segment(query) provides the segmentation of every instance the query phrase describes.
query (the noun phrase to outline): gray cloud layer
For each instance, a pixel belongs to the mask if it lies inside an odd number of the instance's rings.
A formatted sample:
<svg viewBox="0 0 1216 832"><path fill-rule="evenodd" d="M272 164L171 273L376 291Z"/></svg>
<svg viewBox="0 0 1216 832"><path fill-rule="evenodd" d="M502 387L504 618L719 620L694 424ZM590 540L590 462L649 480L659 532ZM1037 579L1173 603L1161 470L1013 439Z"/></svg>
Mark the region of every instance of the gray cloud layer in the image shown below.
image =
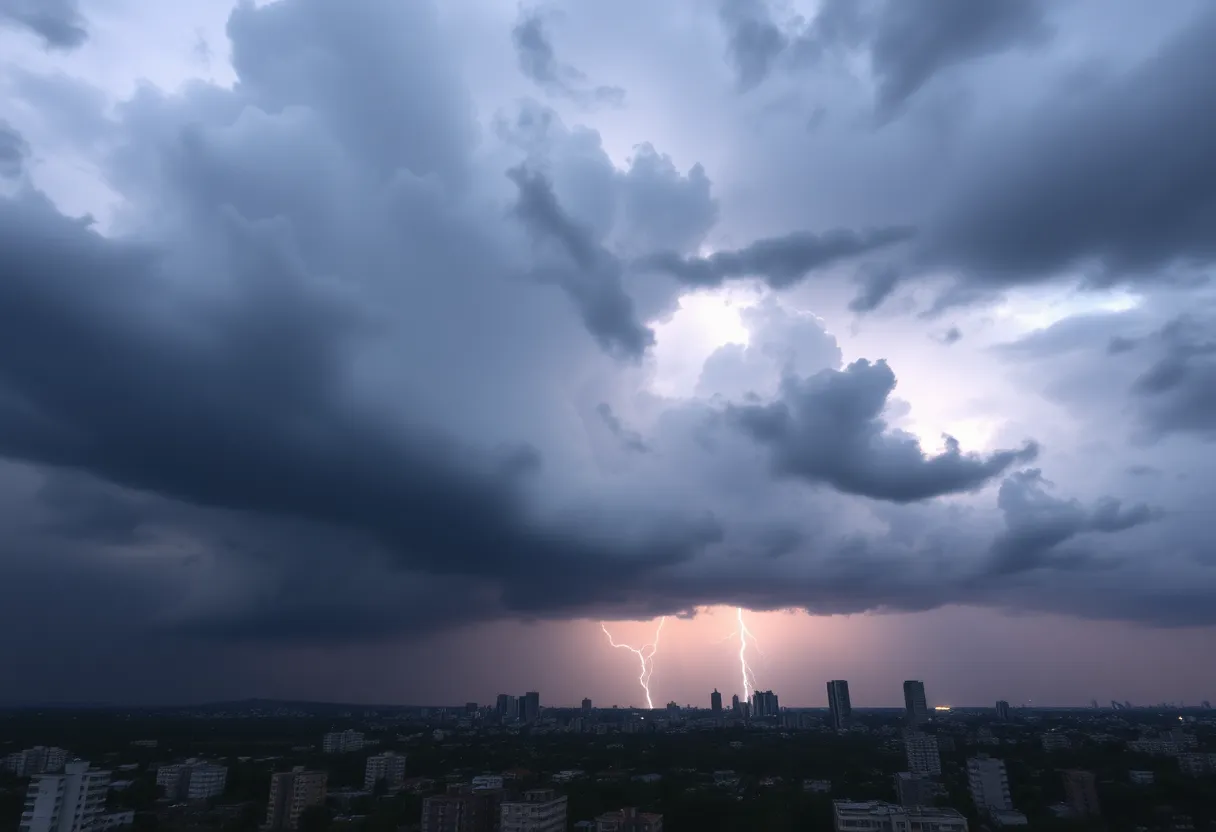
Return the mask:
<svg viewBox="0 0 1216 832"><path fill-rule="evenodd" d="M1004 438L983 454L952 438L934 455L901 426L895 379L901 356L856 361L817 318L791 309L790 292L860 282L855 311L872 311L926 269L977 290L1044 282L1087 258L1150 278L1156 267L1210 260L1211 192L1207 74L1197 71L1203 27L1081 98L1045 97L1045 118L1000 131L1014 138L957 152L965 159L904 223L876 205L872 222L813 223L792 211L789 225L839 229L750 235L754 242L701 255L730 214L705 167L642 143L615 165L596 130L564 124L555 111L527 101L479 121L433 4L377 0L356 4L285 0L235 9L227 25L237 82L231 88L199 82L169 94L145 86L110 112L102 95L70 94L52 84L22 86L32 111L70 116L57 123L122 199L112 229L66 215L27 176L28 142L11 127L0 135L0 457L0 589L31 588L7 608L24 615L37 598L79 598L79 621L121 620L113 631L164 650L183 632L200 652L247 641L330 643L386 638L513 616L656 615L716 602L848 612L966 603L1173 624L1212 621L1207 545L1189 516L1143 494L1145 476L1095 484L1081 499L1051 493L1031 461L1053 473L1046 446ZM811 24L776 21L768 7L731 0L722 6L737 84L757 87L780 60L807 61L813 32L826 63L832 48L869 48L889 135L915 116L919 90L952 65L1036 42L1051 28L1036 4L913 19L886 2L853 16L833 2ZM1156 310L1150 320L1047 331L999 354L1043 384L1099 401L1104 416L1128 405L1155 442L1213 435L1211 316ZM769 292L744 318L749 341L720 347L700 368L695 397L662 397L637 380L654 371L655 334L684 293L733 282ZM501 40L528 79L568 103L596 87L557 59L541 18L527 12ZM1114 101L1141 107L1133 125ZM67 626L47 643L71 645ZM88 606L96 586L115 593Z"/></svg>
<svg viewBox="0 0 1216 832"><path fill-rule="evenodd" d="M88 34L84 19L81 14L77 0L0 0L0 23L7 23L28 29L39 37L47 48L70 50L80 46L87 40Z"/></svg>

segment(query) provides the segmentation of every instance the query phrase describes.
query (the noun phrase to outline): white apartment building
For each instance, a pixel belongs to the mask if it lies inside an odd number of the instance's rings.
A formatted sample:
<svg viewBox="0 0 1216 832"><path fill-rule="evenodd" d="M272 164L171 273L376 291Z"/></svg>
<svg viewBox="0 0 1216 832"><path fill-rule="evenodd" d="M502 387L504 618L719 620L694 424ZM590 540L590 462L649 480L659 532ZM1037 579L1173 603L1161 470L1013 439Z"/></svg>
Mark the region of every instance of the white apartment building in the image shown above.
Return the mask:
<svg viewBox="0 0 1216 832"><path fill-rule="evenodd" d="M369 757L366 764L364 786L366 790L373 790L378 782L384 781L389 792L401 790L405 777L406 757L391 751Z"/></svg>
<svg viewBox="0 0 1216 832"><path fill-rule="evenodd" d="M978 809L991 813L1011 812L1013 809L1007 772L1003 760L981 755L967 760L969 790Z"/></svg>
<svg viewBox="0 0 1216 832"><path fill-rule="evenodd" d="M331 732L323 735L322 749L324 753L345 753L359 751L364 747L364 734L353 730L347 730L340 732Z"/></svg>
<svg viewBox="0 0 1216 832"><path fill-rule="evenodd" d="M904 742L908 766L911 773L923 776L939 776L942 771L938 741L936 736L918 732L905 732L904 737Z"/></svg>
<svg viewBox="0 0 1216 832"><path fill-rule="evenodd" d="M868 801L860 802L841 800L833 802L834 828L837 832L969 832L966 818L955 809L928 807L903 807L879 801Z"/></svg>
<svg viewBox="0 0 1216 832"><path fill-rule="evenodd" d="M87 761L66 763L63 774L36 774L28 789L26 801L18 832L89 832L94 829L104 809L110 778L110 771L91 770Z"/></svg>
<svg viewBox="0 0 1216 832"><path fill-rule="evenodd" d="M211 763L201 763L191 767L186 790L186 796L188 800L200 800L221 796L226 788L227 767Z"/></svg>
<svg viewBox="0 0 1216 832"><path fill-rule="evenodd" d="M481 775L472 778L471 787L474 790L491 790L504 788L504 778L500 775Z"/></svg>
<svg viewBox="0 0 1216 832"><path fill-rule="evenodd" d="M564 832L567 828L567 797L548 789L536 789L525 792L523 800L504 802L501 807L501 819L500 832Z"/></svg>
<svg viewBox="0 0 1216 832"><path fill-rule="evenodd" d="M56 747L35 746L31 748L9 754L3 758L0 768L10 771L19 777L31 777L38 774L60 772L72 756L67 750Z"/></svg>
<svg viewBox="0 0 1216 832"><path fill-rule="evenodd" d="M157 769L156 784L163 788L165 797L171 800L204 800L222 795L226 787L227 767L191 758L182 763L162 766Z"/></svg>

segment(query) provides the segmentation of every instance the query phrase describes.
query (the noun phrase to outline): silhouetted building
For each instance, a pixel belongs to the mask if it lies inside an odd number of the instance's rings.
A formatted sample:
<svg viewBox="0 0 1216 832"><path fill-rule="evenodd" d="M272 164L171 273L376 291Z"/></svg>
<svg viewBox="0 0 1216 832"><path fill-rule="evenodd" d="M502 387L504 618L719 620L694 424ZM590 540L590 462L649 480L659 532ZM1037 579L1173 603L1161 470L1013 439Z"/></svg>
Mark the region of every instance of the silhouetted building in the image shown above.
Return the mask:
<svg viewBox="0 0 1216 832"><path fill-rule="evenodd" d="M775 716L779 715L778 697L771 691L755 691L753 695L751 715L757 718Z"/></svg>
<svg viewBox="0 0 1216 832"><path fill-rule="evenodd" d="M498 832L501 809L504 800L503 789L475 789L466 784L449 785L445 794L424 798L421 817L421 832Z"/></svg>
<svg viewBox="0 0 1216 832"><path fill-rule="evenodd" d="M540 711L539 692L528 692L520 699L520 717L524 722L529 723L536 721L539 717Z"/></svg>
<svg viewBox="0 0 1216 832"><path fill-rule="evenodd" d="M997 701L995 708L997 720L1001 722L1008 722L1010 718L1010 706L1008 702L1004 700Z"/></svg>
<svg viewBox="0 0 1216 832"><path fill-rule="evenodd" d="M265 829L272 831L297 829L300 816L308 807L324 805L327 791L327 771L308 771L302 766L298 766L289 771L272 774Z"/></svg>
<svg viewBox="0 0 1216 832"><path fill-rule="evenodd" d="M842 730L847 727L851 718L851 705L847 680L832 680L827 683L828 698L831 715L831 723L836 730Z"/></svg>
<svg viewBox="0 0 1216 832"><path fill-rule="evenodd" d="M525 792L523 801L508 801L502 803L500 832L567 832L567 796L557 794L552 789L534 789Z"/></svg>
<svg viewBox="0 0 1216 832"><path fill-rule="evenodd" d="M737 716L742 714L742 709L740 700L738 695L732 695L732 709L733 713Z"/></svg>
<svg viewBox="0 0 1216 832"><path fill-rule="evenodd" d="M660 814L641 812L635 808L627 808L603 814L597 817L595 821L594 832L663 832L663 816Z"/></svg>
<svg viewBox="0 0 1216 832"><path fill-rule="evenodd" d="M924 685L923 681L913 680L903 682L903 690L905 706L905 713L908 724L915 726L920 725L929 719L929 713Z"/></svg>
<svg viewBox="0 0 1216 832"><path fill-rule="evenodd" d="M583 698L581 705L582 711L585 713L590 713L593 709L593 704L591 698Z"/></svg>
<svg viewBox="0 0 1216 832"><path fill-rule="evenodd" d="M520 701L518 697L507 694L498 694L495 709L497 714L502 721L508 721L518 719L520 715Z"/></svg>
<svg viewBox="0 0 1216 832"><path fill-rule="evenodd" d="M1063 776L1067 803L1075 816L1086 817L1096 817L1100 815L1100 810L1096 788L1095 776L1092 771L1080 770L1065 770Z"/></svg>

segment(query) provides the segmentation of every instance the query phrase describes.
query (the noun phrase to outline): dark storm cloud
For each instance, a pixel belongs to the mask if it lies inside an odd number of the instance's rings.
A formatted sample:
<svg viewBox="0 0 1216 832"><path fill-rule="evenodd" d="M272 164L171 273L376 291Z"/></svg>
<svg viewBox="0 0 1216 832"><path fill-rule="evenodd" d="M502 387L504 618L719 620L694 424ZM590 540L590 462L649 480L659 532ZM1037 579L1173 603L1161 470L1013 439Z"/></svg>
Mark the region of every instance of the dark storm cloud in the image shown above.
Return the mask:
<svg viewBox="0 0 1216 832"><path fill-rule="evenodd" d="M614 412L609 404L602 401L596 408L596 412L604 425L613 436L618 439L622 446L628 450L639 453L647 453L650 449L639 433L626 427Z"/></svg>
<svg viewBox="0 0 1216 832"><path fill-rule="evenodd" d="M839 229L820 234L809 232L796 232L780 237L760 239L741 249L718 251L706 257L684 256L674 252L659 253L642 259L638 266L667 273L686 285L698 288L715 288L732 279L760 277L773 289L786 289L802 280L810 273L846 259L855 257L911 239L915 232L905 226L862 231Z"/></svg>
<svg viewBox="0 0 1216 832"><path fill-rule="evenodd" d="M173 293L158 268L160 253L106 240L40 201L3 201L0 209L0 453L9 458L87 471L110 481L202 505L299 518L362 531L381 541L400 563L438 573L507 577L526 562L555 576L602 573L610 584L635 569L651 569L693 554L665 530L660 548L583 544L554 529L532 530L513 492L513 483L459 448L424 434L407 436L342 397L340 351L360 320L340 296L307 290L288 257L251 227L232 229L241 292L222 301ZM193 323L180 328L171 322L187 306Z"/></svg>
<svg viewBox="0 0 1216 832"><path fill-rule="evenodd" d="M0 24L6 23L28 29L41 38L46 48L69 50L81 46L88 38L86 22L80 12L78 0L0 0Z"/></svg>
<svg viewBox="0 0 1216 832"><path fill-rule="evenodd" d="M1099 83L1084 96L1057 94L1028 119L982 141L959 172L932 220L922 228L923 258L958 268L961 282L992 287L1045 280L1071 267L1088 270L1094 279L1141 278L1147 281L1162 280L1165 267L1210 263L1216 256L1216 158L1208 151L1216 142L1216 74L1210 71L1210 45L1216 38L1216 9L1205 4L1197 19L1140 65Z"/></svg>
<svg viewBox="0 0 1216 832"><path fill-rule="evenodd" d="M1071 564L1080 567L1087 566L1092 556L1085 550L1061 550L1063 545L1086 533L1113 534L1161 519L1164 515L1161 510L1142 503L1126 507L1117 499L1106 497L1089 508L1077 501L1054 497L1046 490L1049 485L1039 469L1028 469L1011 475L1004 480L998 493L998 506L1005 516L1006 529L995 539L991 548L992 559L990 575L1003 576L1040 568L1053 561L1056 566Z"/></svg>
<svg viewBox="0 0 1216 832"><path fill-rule="evenodd" d="M956 326L951 326L944 332L937 336L936 340L945 345L951 345L956 343L961 340L963 336L961 330Z"/></svg>
<svg viewBox="0 0 1216 832"><path fill-rule="evenodd" d="M873 74L877 81L876 108L882 118L889 118L903 103L938 74L961 64L1019 47L1043 43L1051 33L1046 21L1046 5L1038 0L994 0L978 3L953 0L944 4L935 0L825 0L811 21L798 19L779 24L769 0L724 0L719 7L719 18L727 38L729 59L741 90L749 90L766 79L782 56L789 54L795 72L817 63L826 54L865 47L868 51Z"/></svg>
<svg viewBox="0 0 1216 832"><path fill-rule="evenodd" d="M516 616L656 615L716 601L843 610L922 609L953 602L993 602L969 583L971 555L992 545L991 528L957 533L963 514L918 500L977 489L1034 455L1034 448L968 455L955 443L934 457L882 419L895 379L884 363L840 366L841 347L809 317L762 305L748 317L749 345L716 353L701 381L747 396L762 372L791 376L774 401L755 394L748 405L637 401L624 389L640 371L603 358L603 352L638 360L655 341L647 327L681 290L755 276L784 289L816 270L910 239L907 228L788 235L704 258L692 258L719 214L706 172L696 164L682 175L669 157L644 144L623 172L612 164L597 133L532 110L501 145L480 136L469 100L424 2L285 0L239 6L229 22L237 83L225 88L199 82L171 95L145 88L109 113L57 120L62 131L107 129L102 176L122 197L121 223L141 244L103 235L30 193L0 202L0 454L40 468L92 474L106 489L52 477L36 496L40 542L79 552L92 582L57 595L52 575L39 578L39 600L7 605L40 550L0 531L0 590L15 633L33 610L63 609L63 639L128 612L117 633L157 627L217 641L361 642ZM595 413L598 428L634 450L621 470L593 471L566 416ZM542 27L522 35L537 79L562 76ZM1087 510L1075 536L1132 525L1133 509ZM891 503L902 522L873 517L875 506L823 488L811 500L792 478ZM665 252L647 263L678 278L662 281L623 266L651 251ZM1045 579L1007 604L1036 609ZM1124 598L1113 590L1092 609L1119 616ZM536 245L531 253L502 206L507 200ZM1076 564L1048 557L1049 578L1075 575ZM89 605L88 591L124 590Z"/></svg>
<svg viewBox="0 0 1216 832"><path fill-rule="evenodd" d="M1140 407L1143 421L1155 434L1186 433L1216 440L1216 339L1213 335L1212 318L1187 315L1170 322L1151 340L1159 353L1153 363L1134 383L1133 392Z"/></svg>
<svg viewBox="0 0 1216 832"><path fill-rule="evenodd" d="M512 38L522 73L540 87L551 94L571 99L580 103L599 103L620 106L624 101L625 91L617 87L590 84L585 74L573 66L561 63L558 59L546 26L544 17L539 10L533 9L521 12L521 18L511 32Z"/></svg>
<svg viewBox="0 0 1216 832"><path fill-rule="evenodd" d="M718 11L719 17L727 36L727 57L735 72L739 89L745 91L755 87L767 77L774 63L787 47L789 40L788 35L774 20L767 0L721 0Z"/></svg>
<svg viewBox="0 0 1216 832"><path fill-rule="evenodd" d="M22 135L4 121L0 120L0 178L18 178L24 169L25 161L29 153L29 147Z"/></svg>
<svg viewBox="0 0 1216 832"><path fill-rule="evenodd" d="M638 321L632 300L623 288L620 260L593 239L590 230L574 222L559 205L550 182L543 174L522 167L512 169L508 174L520 191L513 212L533 233L538 240L554 243L569 262L564 266L540 270L536 276L554 280L565 290L577 307L588 330L606 350L630 359L638 359L654 342L654 333Z"/></svg>
<svg viewBox="0 0 1216 832"><path fill-rule="evenodd" d="M1014 465L1035 459L1038 449L1033 442L1018 450L1001 450L985 456L962 452L957 440L949 437L946 450L935 456L926 455L915 437L890 429L882 415L897 379L884 360L873 364L862 359L839 371L824 371L805 379L786 377L779 400L770 404L731 407L728 415L747 434L770 450L774 469L780 474L829 485L841 492L906 504L949 494L976 491Z"/></svg>
<svg viewBox="0 0 1216 832"><path fill-rule="evenodd" d="M1043 42L1050 33L1045 20L1046 6L1039 0L987 0L977 3L963 0L887 0L876 19L877 24L871 47L871 63L879 83L877 107L880 113L890 113L921 88L936 74L953 66L1015 47Z"/></svg>
<svg viewBox="0 0 1216 832"><path fill-rule="evenodd" d="M848 306L853 312L862 313L874 311L890 296L897 286L900 278L899 269L890 265L862 269L857 281L859 290Z"/></svg>

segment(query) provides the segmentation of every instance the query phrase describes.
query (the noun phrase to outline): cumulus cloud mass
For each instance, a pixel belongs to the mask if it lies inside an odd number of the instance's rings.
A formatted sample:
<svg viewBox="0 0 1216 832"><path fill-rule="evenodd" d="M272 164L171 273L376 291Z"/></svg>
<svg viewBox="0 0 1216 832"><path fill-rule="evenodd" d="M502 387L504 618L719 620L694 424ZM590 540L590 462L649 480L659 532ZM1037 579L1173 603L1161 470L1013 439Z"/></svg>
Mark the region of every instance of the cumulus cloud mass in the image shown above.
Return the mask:
<svg viewBox="0 0 1216 832"><path fill-rule="evenodd" d="M1216 74L1206 70L1216 15L1207 3L1014 2L586 2L515 8L480 0L290 0L181 3L180 20L132 3L114 3L103 31L89 24L87 3L0 1L0 571L0 664L31 676L14 701L81 687L96 697L189 698L217 667L255 687L300 652L427 644L524 622L643 619L725 605L816 614L913 613L960 605L992 616L1033 612L1147 628L1216 627L1216 561L1204 513L1216 480L1216 155ZM132 668L123 680L93 681L99 661ZM174 680L134 667L133 652Z"/></svg>

